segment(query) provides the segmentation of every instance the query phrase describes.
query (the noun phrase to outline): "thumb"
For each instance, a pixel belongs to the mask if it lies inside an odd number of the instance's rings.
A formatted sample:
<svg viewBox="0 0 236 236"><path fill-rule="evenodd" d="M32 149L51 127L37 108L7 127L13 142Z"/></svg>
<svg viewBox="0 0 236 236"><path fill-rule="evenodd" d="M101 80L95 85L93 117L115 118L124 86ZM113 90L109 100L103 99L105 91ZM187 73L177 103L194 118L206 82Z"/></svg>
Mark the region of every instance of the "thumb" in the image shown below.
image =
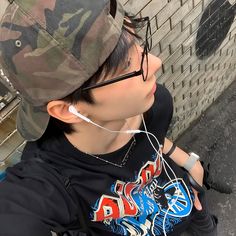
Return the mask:
<svg viewBox="0 0 236 236"><path fill-rule="evenodd" d="M202 211L202 206L200 201L198 197L198 193L195 189L194 192L195 198L194 202L194 205L196 209L200 211L201 209Z"/></svg>

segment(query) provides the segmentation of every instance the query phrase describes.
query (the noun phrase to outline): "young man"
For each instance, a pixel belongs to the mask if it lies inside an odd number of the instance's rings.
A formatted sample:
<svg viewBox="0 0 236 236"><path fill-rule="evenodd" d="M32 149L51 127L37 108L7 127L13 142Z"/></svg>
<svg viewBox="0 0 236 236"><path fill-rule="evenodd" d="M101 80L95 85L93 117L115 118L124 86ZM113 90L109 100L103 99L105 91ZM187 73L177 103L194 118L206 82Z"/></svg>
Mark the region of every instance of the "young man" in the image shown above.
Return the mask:
<svg viewBox="0 0 236 236"><path fill-rule="evenodd" d="M178 148L165 137L172 115L172 100L168 91L156 82L155 74L161 65L160 59L148 53L151 48L150 25L148 18L135 19L126 15L121 4L115 0L80 0L66 1L62 0L10 1L1 22L0 35L1 63L9 74L9 78L14 86L20 93L22 98L17 117L17 128L21 135L28 141L23 153L21 162L8 170L5 180L0 183L0 236L48 236L53 232L63 235L179 235L188 228L192 235L216 235L216 224L213 217L208 213L204 201L200 202L198 195L204 200L202 191L203 169L196 154L188 154ZM135 29L141 25L146 27L146 35L141 47Z"/></svg>

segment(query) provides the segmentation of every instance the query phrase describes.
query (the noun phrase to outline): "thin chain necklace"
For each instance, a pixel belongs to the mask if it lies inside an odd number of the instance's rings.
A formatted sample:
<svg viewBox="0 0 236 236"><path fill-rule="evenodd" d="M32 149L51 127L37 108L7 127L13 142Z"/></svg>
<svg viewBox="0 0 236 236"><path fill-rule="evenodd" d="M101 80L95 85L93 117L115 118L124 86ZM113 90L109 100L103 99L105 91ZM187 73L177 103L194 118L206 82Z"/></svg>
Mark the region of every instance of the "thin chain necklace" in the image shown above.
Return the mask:
<svg viewBox="0 0 236 236"><path fill-rule="evenodd" d="M89 156L90 156L106 163L120 168L124 167L124 166L127 162L130 156L130 155L132 152L133 147L136 145L136 141L135 136L132 136L133 140L126 153L123 158L121 162L121 164L117 164L110 161L104 159L96 155L90 153L84 152L86 154ZM77 146L73 145L75 148L79 150L79 148Z"/></svg>

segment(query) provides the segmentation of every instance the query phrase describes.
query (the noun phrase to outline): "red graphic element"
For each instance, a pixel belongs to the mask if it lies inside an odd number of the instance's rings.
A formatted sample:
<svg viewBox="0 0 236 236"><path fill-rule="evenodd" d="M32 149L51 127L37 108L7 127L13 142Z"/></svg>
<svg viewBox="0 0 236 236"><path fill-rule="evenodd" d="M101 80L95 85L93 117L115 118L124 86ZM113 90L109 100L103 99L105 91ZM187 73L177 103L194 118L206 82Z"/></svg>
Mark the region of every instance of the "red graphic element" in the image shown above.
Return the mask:
<svg viewBox="0 0 236 236"><path fill-rule="evenodd" d="M98 204L97 209L94 213L94 221L101 221L114 219L121 218L127 216L136 216L138 213L138 207L133 198L132 197L132 192L134 191L138 192L155 177L158 177L161 173L162 168L160 158L156 158L155 162L148 161L141 169L135 182L129 182L127 183L117 180L113 191L119 196L115 197L107 195L103 195L100 199Z"/></svg>
<svg viewBox="0 0 236 236"><path fill-rule="evenodd" d="M120 217L120 209L119 204L120 206L122 205L120 200L119 197L117 198L106 195L103 195L100 200L99 203L98 208L94 214L94 221L102 221L106 219L116 219Z"/></svg>
<svg viewBox="0 0 236 236"><path fill-rule="evenodd" d="M129 183L125 184L124 182L117 181L115 185L121 188L119 189L123 191L116 191L116 192L120 197L122 200L123 205L124 209L124 216L133 216L137 214L138 213L138 209L134 200L133 199L131 194L133 190L134 190L137 185L134 183Z"/></svg>
<svg viewBox="0 0 236 236"><path fill-rule="evenodd" d="M139 173L139 179L138 177L139 185L139 189L141 189L155 177L158 177L161 173L162 168L160 158L157 158L155 162L150 162L149 160L141 170Z"/></svg>

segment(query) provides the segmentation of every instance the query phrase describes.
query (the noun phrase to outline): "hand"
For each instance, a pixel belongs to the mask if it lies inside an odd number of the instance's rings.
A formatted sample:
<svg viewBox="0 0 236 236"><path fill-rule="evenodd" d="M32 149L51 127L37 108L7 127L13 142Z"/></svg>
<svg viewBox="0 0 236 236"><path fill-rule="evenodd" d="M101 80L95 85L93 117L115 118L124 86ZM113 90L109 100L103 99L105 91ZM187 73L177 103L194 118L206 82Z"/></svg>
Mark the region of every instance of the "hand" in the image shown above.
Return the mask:
<svg viewBox="0 0 236 236"><path fill-rule="evenodd" d="M203 182L204 170L200 162L201 161L197 161L196 163L189 172L189 173L196 182L201 186L203 185ZM194 205L196 209L200 211L201 209L202 211L202 206L200 201L198 197L198 191L193 188L192 187L194 195L195 196Z"/></svg>

